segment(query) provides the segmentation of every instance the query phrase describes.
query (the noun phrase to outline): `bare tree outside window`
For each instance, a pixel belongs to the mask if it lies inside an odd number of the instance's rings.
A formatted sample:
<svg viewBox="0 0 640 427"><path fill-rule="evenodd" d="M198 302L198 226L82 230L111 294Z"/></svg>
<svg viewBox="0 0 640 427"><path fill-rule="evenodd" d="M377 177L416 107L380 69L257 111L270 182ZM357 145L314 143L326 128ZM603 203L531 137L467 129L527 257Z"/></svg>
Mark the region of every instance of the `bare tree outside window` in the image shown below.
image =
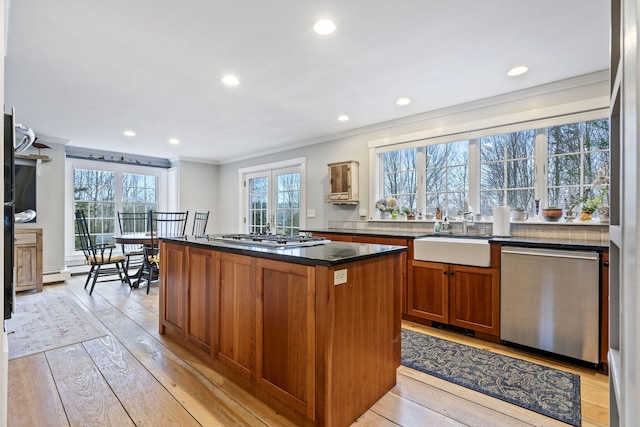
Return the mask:
<svg viewBox="0 0 640 427"><path fill-rule="evenodd" d="M259 178L248 179L249 193L249 223L248 225L249 233L264 234L267 232L268 214L268 177L259 177Z"/></svg>
<svg viewBox="0 0 640 427"><path fill-rule="evenodd" d="M385 199L396 198L400 207L407 207L410 211L415 211L417 207L416 193L417 189L416 173L417 161L417 149L413 148L386 152L382 155L383 161L383 196Z"/></svg>
<svg viewBox="0 0 640 427"><path fill-rule="evenodd" d="M591 186L598 171L609 162L609 119L600 119L558 126L548 127L548 197L549 203L562 208L566 200L570 200L572 196L576 198L581 198Z"/></svg>
<svg viewBox="0 0 640 427"><path fill-rule="evenodd" d="M276 215L277 218L275 234L295 235L299 235L300 219L300 173L289 173L277 176L277 183L276 196L277 200Z"/></svg>
<svg viewBox="0 0 640 427"><path fill-rule="evenodd" d="M534 204L535 166L534 160L535 130L522 131L484 137L480 138L480 214L485 215L492 215L494 206L507 205L513 208L520 207L533 214L535 208Z"/></svg>
<svg viewBox="0 0 640 427"><path fill-rule="evenodd" d="M447 216L456 216L464 210L464 201L468 194L469 176L469 144L467 140L426 146L426 195L427 211L434 212L437 207L443 210Z"/></svg>
<svg viewBox="0 0 640 427"><path fill-rule="evenodd" d="M136 174L84 169L74 169L74 198L75 210L84 210L87 218L90 233L97 244L113 242L117 222L116 211L121 209L125 212L145 212L157 209L156 198L157 190L156 186L157 178L152 175ZM80 251L79 236L74 231L75 241L75 249ZM121 200L117 199L117 186L121 189Z"/></svg>
<svg viewBox="0 0 640 427"><path fill-rule="evenodd" d="M122 175L122 211L129 213L144 213L150 210L157 210L156 193L156 177L151 175L124 173Z"/></svg>
<svg viewBox="0 0 640 427"><path fill-rule="evenodd" d="M110 241L115 231L115 173L92 170L76 169L74 172L74 188L75 210L84 210L92 238L95 239L95 243L106 243ZM75 249L80 251L79 236L76 231L75 235Z"/></svg>

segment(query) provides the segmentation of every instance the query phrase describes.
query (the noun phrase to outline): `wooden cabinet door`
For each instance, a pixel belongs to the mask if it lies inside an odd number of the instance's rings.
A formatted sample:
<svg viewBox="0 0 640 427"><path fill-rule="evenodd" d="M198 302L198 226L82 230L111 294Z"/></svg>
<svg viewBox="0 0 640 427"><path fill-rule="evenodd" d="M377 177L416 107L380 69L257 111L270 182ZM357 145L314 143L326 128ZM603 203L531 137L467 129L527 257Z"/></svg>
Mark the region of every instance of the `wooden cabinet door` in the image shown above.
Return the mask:
<svg viewBox="0 0 640 427"><path fill-rule="evenodd" d="M187 339L203 350L209 353L211 352L213 336L212 330L213 326L214 288L213 283L214 277L214 251L195 248L189 248L188 251L189 256L188 261L188 280L186 301L187 303L187 312L186 335Z"/></svg>
<svg viewBox="0 0 640 427"><path fill-rule="evenodd" d="M256 259L257 304L256 311L256 379L260 387L305 415L309 418L314 419L315 329L315 271L314 267L262 259Z"/></svg>
<svg viewBox="0 0 640 427"><path fill-rule="evenodd" d="M187 273L187 260L188 246L160 242L161 251L160 255L161 263L160 268L161 284L163 291L163 297L160 302L161 306L160 328L162 333L164 333L164 328L170 328L176 331L180 336L184 337L185 329L186 298L188 278Z"/></svg>
<svg viewBox="0 0 640 427"><path fill-rule="evenodd" d="M38 280L37 259L37 247L34 245L15 245L15 252L16 276L16 290L18 291L32 289L36 288Z"/></svg>
<svg viewBox="0 0 640 427"><path fill-rule="evenodd" d="M414 260L412 267L412 277L411 284L408 288L407 314L430 320L436 321L444 323L449 323L449 268L448 264L419 261Z"/></svg>
<svg viewBox="0 0 640 427"><path fill-rule="evenodd" d="M350 235L336 234L314 233L313 234L314 237L323 237L326 239L333 241L352 242L352 236Z"/></svg>
<svg viewBox="0 0 640 427"><path fill-rule="evenodd" d="M15 285L16 291L36 289L39 293L43 290L42 241L42 229L29 229L16 229L14 236L15 241L14 246L14 260L16 271L16 280Z"/></svg>
<svg viewBox="0 0 640 427"><path fill-rule="evenodd" d="M231 369L247 378L255 371L255 357L252 344L255 340L255 288L254 259L247 256L219 252L217 256L216 301L216 311L214 356Z"/></svg>
<svg viewBox="0 0 640 427"><path fill-rule="evenodd" d="M455 265L451 265L449 278L450 282L450 324L497 336L499 335L499 318L500 314L499 307L500 296L499 281L499 270L488 268L483 268Z"/></svg>

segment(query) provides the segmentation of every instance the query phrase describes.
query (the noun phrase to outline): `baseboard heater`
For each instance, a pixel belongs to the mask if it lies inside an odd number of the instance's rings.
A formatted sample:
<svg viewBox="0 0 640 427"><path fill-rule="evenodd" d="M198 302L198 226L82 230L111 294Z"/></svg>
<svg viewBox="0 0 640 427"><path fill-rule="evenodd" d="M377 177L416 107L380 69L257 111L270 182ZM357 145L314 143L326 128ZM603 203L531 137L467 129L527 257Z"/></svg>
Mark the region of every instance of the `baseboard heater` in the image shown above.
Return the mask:
<svg viewBox="0 0 640 427"><path fill-rule="evenodd" d="M62 282L71 279L71 272L67 269L63 270L43 273L43 284Z"/></svg>

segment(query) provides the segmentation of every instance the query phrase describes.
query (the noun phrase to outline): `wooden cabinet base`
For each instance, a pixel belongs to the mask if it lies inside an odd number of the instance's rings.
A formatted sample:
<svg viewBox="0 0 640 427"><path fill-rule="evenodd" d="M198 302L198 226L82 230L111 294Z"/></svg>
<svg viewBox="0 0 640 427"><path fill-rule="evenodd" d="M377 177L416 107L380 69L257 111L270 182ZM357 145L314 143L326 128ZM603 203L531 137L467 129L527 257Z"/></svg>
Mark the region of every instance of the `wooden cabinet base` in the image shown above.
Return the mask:
<svg viewBox="0 0 640 427"><path fill-rule="evenodd" d="M15 229L15 239L14 252L16 272L16 278L15 287L16 291L20 291L36 289L38 293L43 291L43 256L42 229L28 228Z"/></svg>
<svg viewBox="0 0 640 427"><path fill-rule="evenodd" d="M289 418L296 424L339 427L350 425L395 385L401 350L401 289L406 253L399 252L334 266L310 266L193 247L186 244L161 242L160 333L175 339L209 365ZM346 283L334 285L335 270L345 270Z"/></svg>

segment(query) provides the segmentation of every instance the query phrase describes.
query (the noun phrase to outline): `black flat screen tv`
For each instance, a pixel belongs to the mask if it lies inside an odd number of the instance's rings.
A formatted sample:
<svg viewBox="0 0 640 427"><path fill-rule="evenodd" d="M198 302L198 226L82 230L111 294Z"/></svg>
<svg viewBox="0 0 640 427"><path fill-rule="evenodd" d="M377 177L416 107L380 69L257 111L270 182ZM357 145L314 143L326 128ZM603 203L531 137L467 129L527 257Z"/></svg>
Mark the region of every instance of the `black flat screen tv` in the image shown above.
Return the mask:
<svg viewBox="0 0 640 427"><path fill-rule="evenodd" d="M31 209L37 212L36 199L36 180L36 164L32 161L20 159L15 159L15 179L14 183L15 187L14 192L15 212L18 213ZM30 222L36 222L37 217Z"/></svg>

